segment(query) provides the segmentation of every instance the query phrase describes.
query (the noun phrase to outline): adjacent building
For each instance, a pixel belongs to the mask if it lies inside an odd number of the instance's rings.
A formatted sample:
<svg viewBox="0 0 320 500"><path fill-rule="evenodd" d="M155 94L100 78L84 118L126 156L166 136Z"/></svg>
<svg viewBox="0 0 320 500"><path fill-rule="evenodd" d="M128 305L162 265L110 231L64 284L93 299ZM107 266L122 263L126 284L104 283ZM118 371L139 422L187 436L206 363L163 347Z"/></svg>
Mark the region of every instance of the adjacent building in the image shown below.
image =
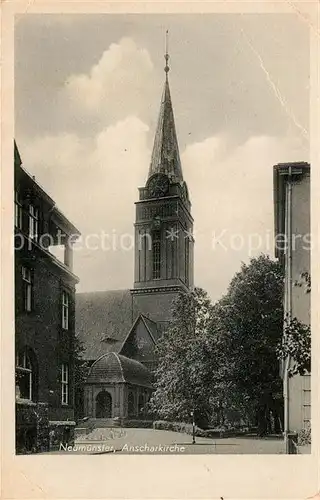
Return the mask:
<svg viewBox="0 0 320 500"><path fill-rule="evenodd" d="M84 357L91 365L84 391L84 415L93 418L107 418L134 419L146 416L146 404L153 389L153 372L156 362L155 348L158 340L171 317L172 303L180 293L188 293L193 287L193 220L188 189L183 177L168 78L168 58L167 54L166 74L152 156L145 186L139 188L139 198L136 204L134 274L133 289L76 294L76 331L85 348Z"/></svg>
<svg viewBox="0 0 320 500"><path fill-rule="evenodd" d="M75 329L75 286L78 281L72 270L72 244L80 234L78 230L57 207L54 201L23 167L17 146L14 143L14 184L15 284L15 342L16 364L16 450L18 454L49 449L49 436L52 444L61 440L71 440L74 424L74 351ZM64 248L63 259L59 260L53 253L56 246Z"/></svg>
<svg viewBox="0 0 320 500"><path fill-rule="evenodd" d="M295 318L306 325L310 325L310 295L309 291L310 261L310 164L303 162L297 162L274 165L274 197L276 248L276 255L284 267L285 279L284 304L285 315L289 320ZM284 384L284 423L286 440L288 445L288 436L292 433L296 433L309 426L311 418L311 375L288 377L288 370L293 362L288 358L282 367L282 372Z"/></svg>

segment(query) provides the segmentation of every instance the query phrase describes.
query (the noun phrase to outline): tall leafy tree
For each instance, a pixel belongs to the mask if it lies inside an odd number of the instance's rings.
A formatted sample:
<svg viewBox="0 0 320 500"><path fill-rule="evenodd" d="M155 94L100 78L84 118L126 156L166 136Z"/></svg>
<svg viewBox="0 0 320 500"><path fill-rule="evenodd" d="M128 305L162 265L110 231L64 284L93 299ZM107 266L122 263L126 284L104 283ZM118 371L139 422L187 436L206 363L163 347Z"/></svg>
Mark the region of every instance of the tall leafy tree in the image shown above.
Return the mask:
<svg viewBox="0 0 320 500"><path fill-rule="evenodd" d="M264 255L251 259L250 264L243 264L240 271L235 275L230 284L226 295L216 306L216 316L219 329L223 330L224 341L222 350L225 354L226 369L225 380L229 385L230 389L226 398L228 405L237 407L250 417L255 416L261 433L267 432L270 427L270 413L274 416L276 427L278 431L281 416L282 394L282 383L277 355L277 347L282 336L283 318L283 274L280 265ZM214 321L211 328L215 328Z"/></svg>
<svg viewBox="0 0 320 500"><path fill-rule="evenodd" d="M197 287L193 292L180 294L173 305L172 321L159 342L157 348L159 363L156 372L156 389L150 402L151 410L161 418L172 420L189 421L191 412L195 410L196 420L201 420L208 406L208 391L211 367L208 362L210 351L206 338L210 322L212 305L206 292Z"/></svg>
<svg viewBox="0 0 320 500"><path fill-rule="evenodd" d="M270 429L270 416L273 415L276 430L280 430L282 407L282 383L277 355L277 347L282 336L283 324L283 276L281 266L266 256L262 255L251 260L249 264L243 264L240 271L234 276L224 297L212 306L205 291L198 288L192 293L180 295L174 305L172 321L158 344L158 354L159 364L156 373L156 389L151 402L152 409L160 418L184 420L190 419L190 413L194 408L198 424L204 423L204 416L213 412L215 424L224 424L231 413L251 422L255 419L262 434Z"/></svg>

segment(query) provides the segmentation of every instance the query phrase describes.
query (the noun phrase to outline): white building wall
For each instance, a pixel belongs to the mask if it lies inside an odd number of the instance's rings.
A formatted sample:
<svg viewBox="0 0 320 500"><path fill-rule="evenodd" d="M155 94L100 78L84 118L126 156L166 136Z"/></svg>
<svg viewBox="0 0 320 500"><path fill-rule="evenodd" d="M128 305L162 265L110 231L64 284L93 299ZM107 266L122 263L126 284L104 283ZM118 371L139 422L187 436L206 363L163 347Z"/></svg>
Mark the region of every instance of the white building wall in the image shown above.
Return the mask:
<svg viewBox="0 0 320 500"><path fill-rule="evenodd" d="M300 321L306 324L310 324L310 293L306 293L305 283L301 277L302 272L310 272L310 246L308 242L310 241L310 176L302 175L299 182L294 182L292 186L291 228L293 237L292 245L292 318L296 317ZM298 375L289 379L289 427L290 431L298 431L307 426L310 421L311 415L311 375L300 376ZM300 282L303 286L296 286Z"/></svg>

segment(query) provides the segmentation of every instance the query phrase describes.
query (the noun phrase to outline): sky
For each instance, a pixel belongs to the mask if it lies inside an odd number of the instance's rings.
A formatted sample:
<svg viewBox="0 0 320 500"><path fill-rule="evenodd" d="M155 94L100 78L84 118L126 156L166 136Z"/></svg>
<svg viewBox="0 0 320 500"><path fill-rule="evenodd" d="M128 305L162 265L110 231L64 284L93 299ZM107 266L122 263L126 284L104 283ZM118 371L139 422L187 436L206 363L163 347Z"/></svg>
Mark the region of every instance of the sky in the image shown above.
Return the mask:
<svg viewBox="0 0 320 500"><path fill-rule="evenodd" d="M272 168L274 164L287 161L309 161L309 36L307 24L294 14L172 14L168 15L152 14L89 14L26 14L15 17L15 136L24 166L56 201L59 207L81 231L82 239L74 253L74 272L80 277L79 292L133 287L133 226L138 190L146 181L164 81L165 30L169 30L170 73L169 79L184 178L188 184L195 223L195 284L206 289L213 300L217 300L226 292L229 282L244 262L263 252L273 255L273 201ZM98 244L102 233L106 235L108 245Z"/></svg>

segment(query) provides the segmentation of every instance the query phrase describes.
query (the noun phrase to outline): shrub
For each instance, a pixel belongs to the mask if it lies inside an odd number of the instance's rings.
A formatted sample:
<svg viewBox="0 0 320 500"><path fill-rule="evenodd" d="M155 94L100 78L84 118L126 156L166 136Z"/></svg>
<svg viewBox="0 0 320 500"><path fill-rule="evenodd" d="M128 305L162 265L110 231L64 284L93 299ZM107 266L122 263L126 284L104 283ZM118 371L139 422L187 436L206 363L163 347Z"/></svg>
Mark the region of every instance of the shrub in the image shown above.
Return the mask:
<svg viewBox="0 0 320 500"><path fill-rule="evenodd" d="M205 437L212 438L223 437L228 431L223 427L219 428L217 428L209 429L205 431Z"/></svg>
<svg viewBox="0 0 320 500"><path fill-rule="evenodd" d="M234 436L239 436L243 435L247 432L247 428L227 427L218 427L220 428L215 428L209 429L205 431L205 437L212 438L224 438Z"/></svg>
<svg viewBox="0 0 320 500"><path fill-rule="evenodd" d="M197 437L218 438L226 437L231 436L237 434L237 435L245 433L241 431L239 429L222 427L204 430L195 425L195 434ZM191 435L193 434L193 429L192 424L183 422L171 422L163 420L160 420L153 422L153 429L158 430L164 430L177 432L184 433Z"/></svg>
<svg viewBox="0 0 320 500"><path fill-rule="evenodd" d="M180 422L171 422L163 420L159 420L154 422L153 423L153 429L158 430L164 430L177 432L184 433L191 435L193 434L193 428L192 424L188 423ZM199 437L205 437L205 431L199 427L195 426L195 435Z"/></svg>
<svg viewBox="0 0 320 500"><path fill-rule="evenodd" d="M306 429L302 429L298 434L297 445L300 446L311 444L311 426L309 425Z"/></svg>
<svg viewBox="0 0 320 500"><path fill-rule="evenodd" d="M151 420L123 420L122 427L141 428L152 428L153 424L153 421Z"/></svg>

